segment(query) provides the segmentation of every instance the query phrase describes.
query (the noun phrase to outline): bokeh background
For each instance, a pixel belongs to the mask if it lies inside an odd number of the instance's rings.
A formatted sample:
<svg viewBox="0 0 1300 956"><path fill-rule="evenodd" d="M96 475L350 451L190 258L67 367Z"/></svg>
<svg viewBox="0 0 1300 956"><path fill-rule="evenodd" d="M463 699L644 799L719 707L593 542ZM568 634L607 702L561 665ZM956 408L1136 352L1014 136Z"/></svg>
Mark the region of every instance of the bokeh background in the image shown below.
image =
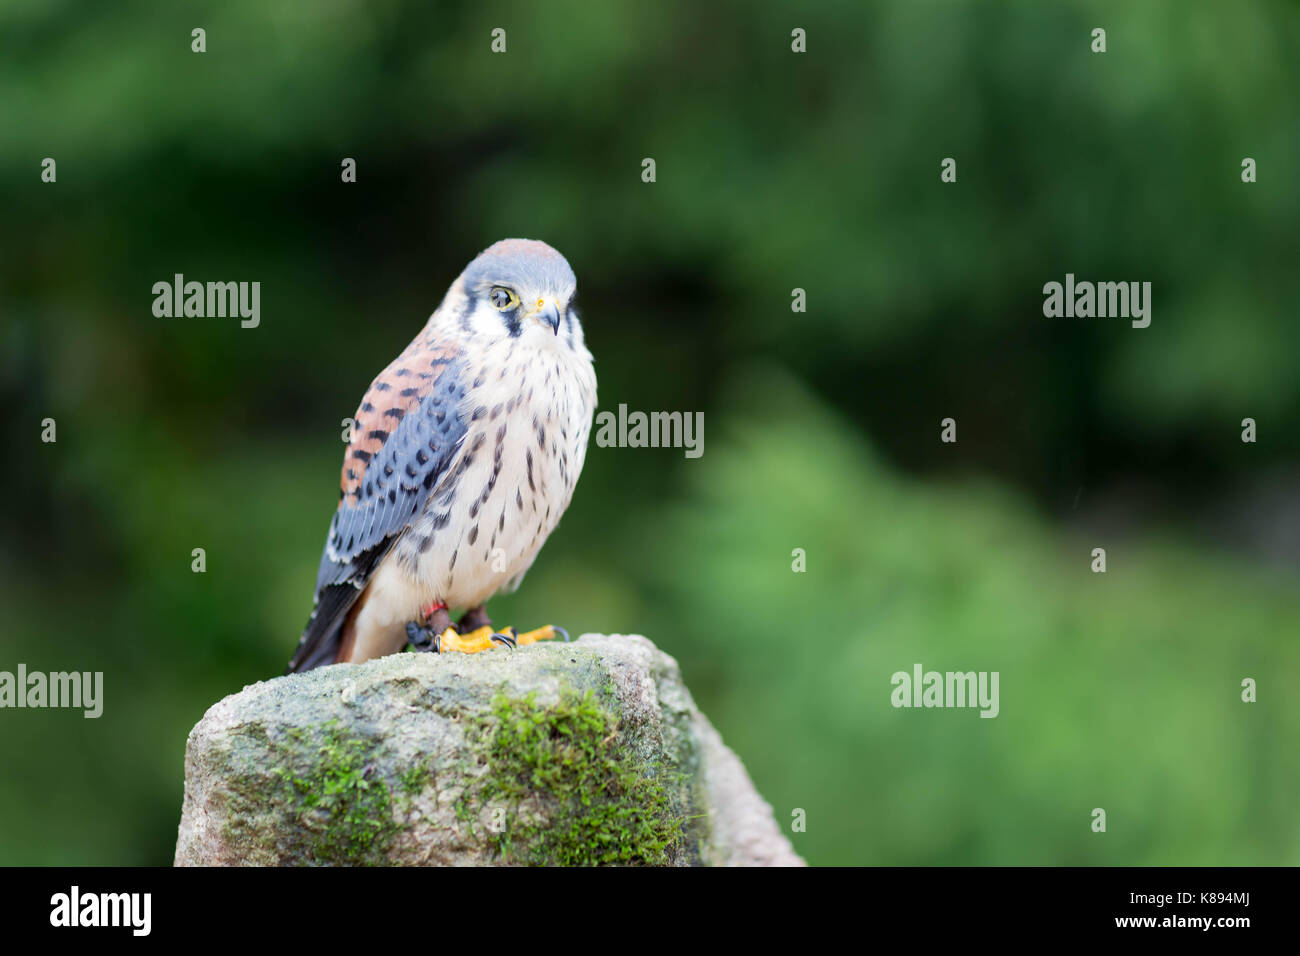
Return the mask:
<svg viewBox="0 0 1300 956"><path fill-rule="evenodd" d="M574 503L519 593L492 606L497 621L646 634L679 659L689 686L784 822L807 811L795 847L813 864L1300 864L1300 268L1300 13L1294 3L1141 2L394 2L86 3L8 0L0 6L0 401L6 425L0 520L0 669L104 670L106 712L0 711L0 864L169 864L175 846L186 732L222 696L281 672L308 614L317 562L337 493L341 426L374 374L412 338L463 264L498 237L550 241L574 264L603 407L705 412L704 457L669 449L591 449ZM1001 672L1001 715L892 709L889 676L912 667ZM1082 279L1152 281L1152 324L1043 318L1041 287L1070 271ZM244 331L234 319L155 319L150 286L179 272L193 279L261 281L262 326ZM1108 549L1108 573L1089 572L1093 547ZM341 158L357 159L358 183L340 183ZM1242 678L1259 680L1259 702L1240 702ZM958 443L938 441L945 416L958 419ZM489 52L492 28L507 29L508 53ZM1092 808L1108 810L1108 833L1090 832ZM958 182L940 183L942 158L958 160ZM57 419L57 444L40 442L42 418ZM57 159L57 185L39 181L45 156ZM190 53L192 28L207 30L207 53ZM1244 417L1257 419L1258 443L1239 440ZM791 53L792 28L807 30L807 54ZM807 313L791 313L792 288L807 289ZM191 573L192 548L206 548L207 573ZM642 158L657 160L657 183L641 183ZM1258 183L1239 178L1245 156L1258 161ZM1089 50L1096 26L1107 29L1107 53ZM806 549L807 572L792 572L792 549Z"/></svg>

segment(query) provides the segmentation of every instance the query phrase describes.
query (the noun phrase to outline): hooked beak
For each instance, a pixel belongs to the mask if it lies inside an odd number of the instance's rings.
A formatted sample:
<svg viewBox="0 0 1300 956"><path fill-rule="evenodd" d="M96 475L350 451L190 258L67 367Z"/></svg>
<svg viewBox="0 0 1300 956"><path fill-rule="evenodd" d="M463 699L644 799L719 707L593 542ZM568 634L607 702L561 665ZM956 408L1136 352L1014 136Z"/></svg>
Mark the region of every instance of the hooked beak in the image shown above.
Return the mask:
<svg viewBox="0 0 1300 956"><path fill-rule="evenodd" d="M561 319L560 313L555 303L548 299L539 301L538 307L530 316L551 327L555 335L557 335Z"/></svg>

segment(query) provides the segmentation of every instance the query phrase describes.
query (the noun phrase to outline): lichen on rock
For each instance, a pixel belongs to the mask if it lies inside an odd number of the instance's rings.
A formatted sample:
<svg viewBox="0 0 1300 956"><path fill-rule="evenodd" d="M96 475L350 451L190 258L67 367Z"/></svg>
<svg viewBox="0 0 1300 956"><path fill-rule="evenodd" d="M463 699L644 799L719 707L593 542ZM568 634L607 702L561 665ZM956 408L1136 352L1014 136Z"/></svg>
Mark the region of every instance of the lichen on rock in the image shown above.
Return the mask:
<svg viewBox="0 0 1300 956"><path fill-rule="evenodd" d="M185 796L176 855L177 865L397 865L800 864L740 764L692 702L674 661L642 637L587 635L573 644L546 644L474 655L401 654L360 665L338 665L252 685L213 706L191 733L187 746Z"/></svg>

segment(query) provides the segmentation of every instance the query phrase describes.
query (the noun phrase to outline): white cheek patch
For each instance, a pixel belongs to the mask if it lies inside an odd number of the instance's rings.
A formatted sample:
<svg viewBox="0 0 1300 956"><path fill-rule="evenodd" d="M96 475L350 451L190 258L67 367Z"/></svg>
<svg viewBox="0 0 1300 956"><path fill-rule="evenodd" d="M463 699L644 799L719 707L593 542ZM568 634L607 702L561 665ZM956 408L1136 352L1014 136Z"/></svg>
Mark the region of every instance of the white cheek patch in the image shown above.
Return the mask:
<svg viewBox="0 0 1300 956"><path fill-rule="evenodd" d="M493 339L506 334L502 314L495 309L485 299L480 299L470 314L468 320L470 335L476 338L486 338Z"/></svg>

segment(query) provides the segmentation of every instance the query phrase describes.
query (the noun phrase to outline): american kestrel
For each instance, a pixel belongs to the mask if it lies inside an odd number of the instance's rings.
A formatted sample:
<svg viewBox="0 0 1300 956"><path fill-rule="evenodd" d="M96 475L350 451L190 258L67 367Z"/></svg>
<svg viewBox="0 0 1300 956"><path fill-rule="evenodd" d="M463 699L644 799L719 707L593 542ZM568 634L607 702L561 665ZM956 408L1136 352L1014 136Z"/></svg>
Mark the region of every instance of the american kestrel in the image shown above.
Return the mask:
<svg viewBox="0 0 1300 956"><path fill-rule="evenodd" d="M483 606L493 594L515 590L569 504L584 461L596 400L596 377L573 301L577 281L565 257L541 241L506 239L491 245L464 269L416 338L371 384L357 412L342 470L340 500L330 525L315 589L315 606L288 670L295 672L337 662L359 662L400 651L409 642L420 649L473 652L550 638L559 629L547 626L524 634L494 630ZM450 609L467 609L458 626L451 624Z"/></svg>

